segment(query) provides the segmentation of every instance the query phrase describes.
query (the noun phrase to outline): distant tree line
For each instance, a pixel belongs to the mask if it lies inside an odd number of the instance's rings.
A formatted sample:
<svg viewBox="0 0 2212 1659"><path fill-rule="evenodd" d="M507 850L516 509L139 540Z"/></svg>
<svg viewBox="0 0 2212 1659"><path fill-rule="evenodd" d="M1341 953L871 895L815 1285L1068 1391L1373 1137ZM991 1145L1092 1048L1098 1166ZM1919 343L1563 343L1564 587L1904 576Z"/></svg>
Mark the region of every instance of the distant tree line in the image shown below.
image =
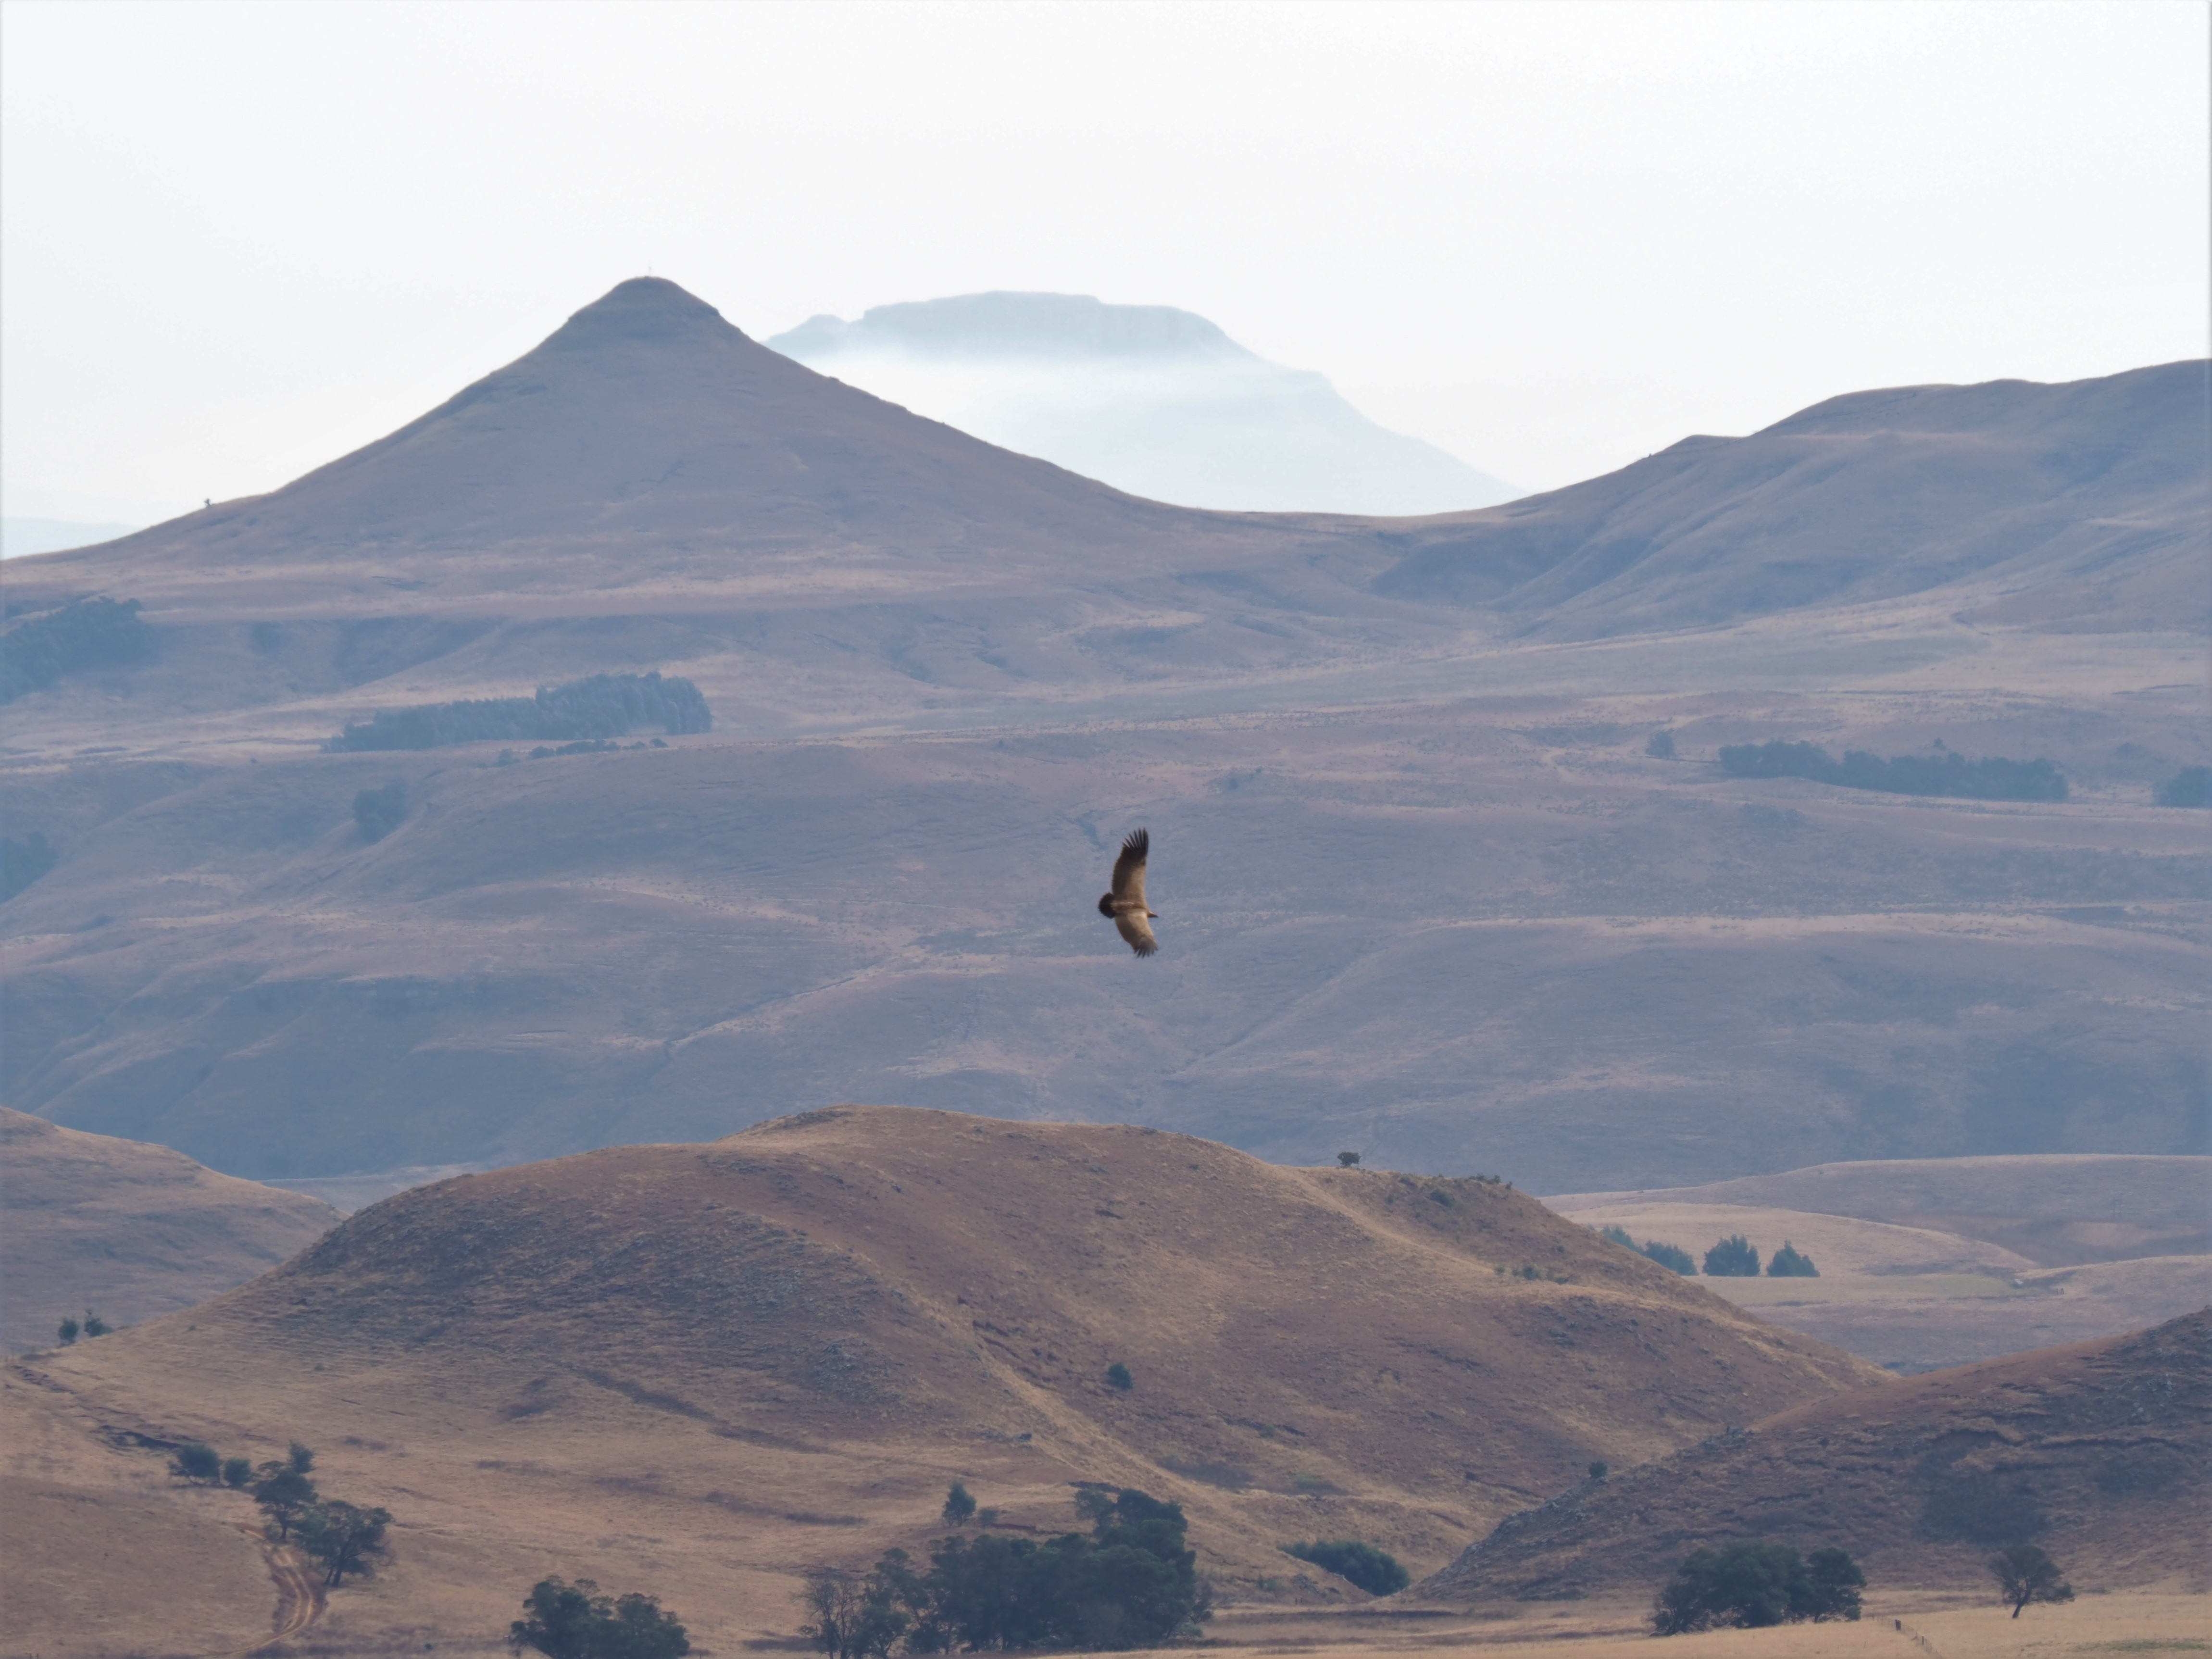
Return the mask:
<svg viewBox="0 0 2212 1659"><path fill-rule="evenodd" d="M139 618L140 602L86 597L24 621L0 635L0 704L49 685L65 675L100 667L126 665L150 659L159 650L156 631Z"/></svg>
<svg viewBox="0 0 2212 1659"><path fill-rule="evenodd" d="M659 726L671 736L711 730L711 715L703 696L691 680L653 673L599 675L558 687L541 687L532 697L471 700L378 712L368 722L349 724L325 746L331 751L414 750L493 739L553 743L611 739L641 726Z"/></svg>
<svg viewBox="0 0 2212 1659"><path fill-rule="evenodd" d="M1897 757L1886 760L1863 750L1849 750L1839 763L1818 744L1776 739L1762 744L1725 745L1719 750L1719 761L1729 775L1748 778L1801 778L1839 787L1918 796L1937 796L1994 800L2063 801L2068 798L2068 783L2047 758L2025 762L1991 757L1971 762L1960 755Z"/></svg>
<svg viewBox="0 0 2212 1659"><path fill-rule="evenodd" d="M1041 1541L992 1535L939 1538L932 1544L927 1568L917 1570L902 1550L890 1550L866 1576L824 1569L809 1575L804 1594L809 1618L803 1632L830 1659L880 1659L898 1646L915 1655L956 1650L1121 1649L1155 1645L1205 1620L1211 1603L1186 1540L1187 1522L1180 1507L1138 1491L1085 1488L1078 1495L1077 1511L1092 1525L1090 1533L1069 1532Z"/></svg>

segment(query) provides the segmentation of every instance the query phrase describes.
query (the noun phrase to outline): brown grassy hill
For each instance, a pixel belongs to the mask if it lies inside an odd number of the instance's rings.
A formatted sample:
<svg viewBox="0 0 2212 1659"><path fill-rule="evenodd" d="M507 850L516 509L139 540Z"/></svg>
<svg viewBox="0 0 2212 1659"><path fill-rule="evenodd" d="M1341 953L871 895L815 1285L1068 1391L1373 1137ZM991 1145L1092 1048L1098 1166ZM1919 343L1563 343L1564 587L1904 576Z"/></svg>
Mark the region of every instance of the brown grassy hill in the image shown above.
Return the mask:
<svg viewBox="0 0 2212 1659"><path fill-rule="evenodd" d="M2209 363L2194 360L2058 386L2014 381L1883 389L1832 398L1745 438L1691 437L1617 472L1509 505L1431 521L1413 534L1407 558L1376 583L1385 593L1498 607L1549 635L1607 635L1666 625L1692 628L1793 607L1883 599L1972 581L1984 620L2024 620L2065 628L2205 629L2212 620L2201 574L2203 525L2212 507L2212 463L2205 447Z"/></svg>
<svg viewBox="0 0 2212 1659"><path fill-rule="evenodd" d="M2045 1547L2083 1589L2160 1583L2202 1589L2212 1577L2212 1551L2203 1521L2212 1496L2212 1312L2201 1312L2125 1337L2038 1351L1817 1401L1571 1492L1510 1521L1416 1589L1431 1599L1565 1598L1662 1582L1689 1548L1748 1537L1848 1547L1875 1583L1979 1588L1983 1560L1997 1544L2030 1538Z"/></svg>
<svg viewBox="0 0 2212 1659"><path fill-rule="evenodd" d="M531 1577L552 1569L661 1587L712 1638L790 1627L792 1575L811 1560L855 1560L927 1537L948 1482L962 1477L1014 1528L1064 1527L1072 1480L1131 1483L1186 1503L1206 1566L1247 1592L1292 1572L1273 1547L1294 1536L1357 1534L1433 1568L1499 1516L1571 1484L1591 1458L1632 1463L1879 1376L1862 1362L1762 1324L1496 1183L1269 1166L1214 1144L1146 1129L1010 1124L939 1112L847 1107L775 1121L708 1145L623 1147L447 1182L364 1210L291 1263L197 1311L53 1357L15 1375L9 1407L58 1446L70 1413L106 1438L200 1437L258 1455L296 1436L319 1448L329 1489L388 1505L399 1518L398 1562L385 1587L338 1607L356 1630L453 1632L492 1622ZM79 1465L52 1449L21 1476L64 1482ZM81 1480L120 1482L88 1438ZM1134 1376L1127 1392L1104 1380L1115 1360ZM215 1522L221 1496L184 1493Z"/></svg>
<svg viewBox="0 0 2212 1659"><path fill-rule="evenodd" d="M58 1318L92 1307L112 1325L130 1325L194 1305L286 1260L339 1221L339 1212L319 1200L216 1173L169 1148L64 1128L0 1107L0 1339L10 1352L52 1343Z"/></svg>

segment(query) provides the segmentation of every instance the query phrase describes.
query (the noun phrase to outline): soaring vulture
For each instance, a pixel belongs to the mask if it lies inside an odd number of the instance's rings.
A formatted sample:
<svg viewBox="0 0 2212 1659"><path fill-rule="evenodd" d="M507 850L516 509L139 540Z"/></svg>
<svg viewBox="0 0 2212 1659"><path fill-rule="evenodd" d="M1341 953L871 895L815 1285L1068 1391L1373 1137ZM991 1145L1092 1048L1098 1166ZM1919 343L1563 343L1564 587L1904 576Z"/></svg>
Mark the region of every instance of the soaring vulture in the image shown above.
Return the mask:
<svg viewBox="0 0 2212 1659"><path fill-rule="evenodd" d="M1156 953L1158 945L1146 919L1157 915L1148 908L1145 890L1146 867L1149 848L1148 831L1141 827L1127 836L1113 869L1111 890L1098 900L1098 912L1114 921L1121 936L1140 958Z"/></svg>

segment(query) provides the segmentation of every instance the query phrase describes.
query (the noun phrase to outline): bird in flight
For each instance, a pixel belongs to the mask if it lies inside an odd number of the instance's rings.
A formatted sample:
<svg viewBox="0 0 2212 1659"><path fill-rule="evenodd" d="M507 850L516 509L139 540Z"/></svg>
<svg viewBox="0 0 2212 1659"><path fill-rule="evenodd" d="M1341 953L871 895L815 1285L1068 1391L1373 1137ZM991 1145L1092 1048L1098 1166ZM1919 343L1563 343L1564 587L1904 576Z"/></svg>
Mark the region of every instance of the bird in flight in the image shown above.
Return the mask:
<svg viewBox="0 0 2212 1659"><path fill-rule="evenodd" d="M1158 942L1146 920L1157 915L1148 908L1145 890L1146 868L1149 848L1148 831L1141 827L1127 836L1113 869L1111 890L1098 900L1098 912L1114 921L1120 934L1139 957L1148 957L1158 951Z"/></svg>

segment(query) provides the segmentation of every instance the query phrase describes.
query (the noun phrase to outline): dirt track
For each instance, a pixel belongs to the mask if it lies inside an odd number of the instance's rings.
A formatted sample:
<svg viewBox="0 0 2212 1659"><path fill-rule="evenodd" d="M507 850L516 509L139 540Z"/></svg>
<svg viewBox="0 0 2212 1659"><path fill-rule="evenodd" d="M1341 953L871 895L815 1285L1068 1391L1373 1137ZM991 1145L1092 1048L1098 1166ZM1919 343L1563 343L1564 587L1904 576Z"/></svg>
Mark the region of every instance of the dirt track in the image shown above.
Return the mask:
<svg viewBox="0 0 2212 1659"><path fill-rule="evenodd" d="M295 1547L271 1543L258 1528L240 1522L239 1529L253 1537L260 1547L277 1595L271 1636L237 1652L235 1659L259 1654L308 1630L321 1616L326 1607L326 1593L317 1575Z"/></svg>

